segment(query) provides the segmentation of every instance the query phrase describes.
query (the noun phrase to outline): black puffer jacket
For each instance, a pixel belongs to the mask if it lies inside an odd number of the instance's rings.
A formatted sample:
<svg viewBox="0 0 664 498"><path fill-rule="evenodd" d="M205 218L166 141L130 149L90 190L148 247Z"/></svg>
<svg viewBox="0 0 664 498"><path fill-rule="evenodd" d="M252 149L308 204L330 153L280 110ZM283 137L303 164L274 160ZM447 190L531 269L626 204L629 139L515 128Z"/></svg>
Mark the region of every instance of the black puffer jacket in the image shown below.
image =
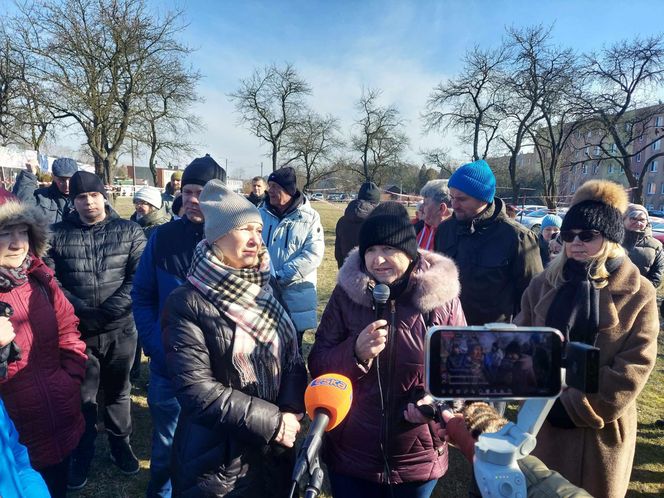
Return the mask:
<svg viewBox="0 0 664 498"><path fill-rule="evenodd" d="M338 268L341 268L349 252L358 245L359 231L361 224L368 216L377 204L364 200L354 200L348 204L343 216L338 221L336 227L335 250L335 258L338 264Z"/></svg>
<svg viewBox="0 0 664 498"><path fill-rule="evenodd" d="M664 272L664 255L662 243L653 237L651 229L649 225L644 232L637 232L626 230L623 246L627 252L630 259L638 268L641 274L654 284L656 289L660 286Z"/></svg>
<svg viewBox="0 0 664 498"><path fill-rule="evenodd" d="M503 200L495 198L494 203L483 213L469 223L459 221L453 216L439 225L435 240L435 250L453 259L459 268L461 287L460 299L468 325L481 325L491 322L509 322L520 310L521 296L532 278L543 269L539 248L535 234L507 217Z"/></svg>
<svg viewBox="0 0 664 498"><path fill-rule="evenodd" d="M50 248L46 262L53 269L67 298L74 306L76 314L80 320L79 329L83 338L107 332L113 332L128 328L133 322L130 293L132 286L133 277L145 245L145 237L142 230L136 223L122 219L107 206L107 217L102 221L93 225L83 224L75 211L63 221L54 225Z"/></svg>
<svg viewBox="0 0 664 498"><path fill-rule="evenodd" d="M50 225L62 221L69 213L73 211L73 207L67 195L62 194L54 183L47 187L39 188L38 182L36 177L33 173L26 171L21 171L18 176L12 191L21 201L29 205L38 207L42 212Z"/></svg>
<svg viewBox="0 0 664 498"><path fill-rule="evenodd" d="M277 404L256 397L254 392L241 392L237 372L230 366L235 327L216 307L189 284L185 283L172 292L167 300L162 317L163 339L168 369L182 409L175 434L172 460L174 496L183 497L287 497L294 452L275 444L270 444L280 424L280 410L301 414L304 410L303 396L307 381L306 370L302 364L283 375Z"/></svg>

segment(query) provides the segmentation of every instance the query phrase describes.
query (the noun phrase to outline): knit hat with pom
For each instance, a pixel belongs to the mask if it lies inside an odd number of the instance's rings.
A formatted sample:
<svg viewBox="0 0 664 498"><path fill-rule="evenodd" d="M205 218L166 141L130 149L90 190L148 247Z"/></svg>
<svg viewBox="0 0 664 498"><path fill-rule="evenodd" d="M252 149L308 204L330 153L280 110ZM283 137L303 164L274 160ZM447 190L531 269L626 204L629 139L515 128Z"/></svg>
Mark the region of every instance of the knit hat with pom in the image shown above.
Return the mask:
<svg viewBox="0 0 664 498"><path fill-rule="evenodd" d="M564 216L561 231L576 229L585 230L597 230L608 240L618 243L622 242L624 235L623 215L628 205L628 198L623 186L609 180L590 180L582 185L576 192L573 197L570 209Z"/></svg>

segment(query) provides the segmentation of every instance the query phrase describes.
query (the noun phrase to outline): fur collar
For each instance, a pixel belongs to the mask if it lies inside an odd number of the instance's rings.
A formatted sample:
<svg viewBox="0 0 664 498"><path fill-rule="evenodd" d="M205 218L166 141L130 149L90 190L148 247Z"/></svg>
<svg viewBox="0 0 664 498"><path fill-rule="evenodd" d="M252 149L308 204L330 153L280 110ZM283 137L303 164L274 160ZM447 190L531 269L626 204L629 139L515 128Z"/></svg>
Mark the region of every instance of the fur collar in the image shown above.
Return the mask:
<svg viewBox="0 0 664 498"><path fill-rule="evenodd" d="M47 222L39 209L35 207L28 206L17 200L9 199L0 205L0 227L25 223L29 228L30 248L33 254L40 258L44 256L48 249L48 239L49 235Z"/></svg>
<svg viewBox="0 0 664 498"><path fill-rule="evenodd" d="M451 259L436 253L419 249L420 259L413 271L408 286L407 292L411 293L412 304L421 312L429 312L458 297L460 290L457 268ZM356 247L349 254L338 274L337 282L353 302L366 307L372 307L372 300L371 295L368 291L368 286L373 280L361 270L359 253Z"/></svg>

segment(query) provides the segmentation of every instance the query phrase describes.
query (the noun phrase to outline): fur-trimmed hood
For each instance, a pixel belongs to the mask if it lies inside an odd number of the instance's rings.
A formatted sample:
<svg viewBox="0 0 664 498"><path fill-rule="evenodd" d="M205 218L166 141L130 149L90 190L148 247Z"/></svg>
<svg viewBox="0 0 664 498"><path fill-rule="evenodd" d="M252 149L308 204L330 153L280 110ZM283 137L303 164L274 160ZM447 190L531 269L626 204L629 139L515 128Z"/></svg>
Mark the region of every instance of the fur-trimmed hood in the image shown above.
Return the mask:
<svg viewBox="0 0 664 498"><path fill-rule="evenodd" d="M429 312L458 297L460 290L458 271L454 262L449 258L436 253L420 249L419 251L420 258L412 272L406 292L411 295L412 304L421 312ZM371 277L361 270L359 251L356 247L349 254L338 274L337 283L345 292L352 301L360 305L368 307L372 307L372 298L367 286L372 282Z"/></svg>
<svg viewBox="0 0 664 498"><path fill-rule="evenodd" d="M0 196L0 228L8 225L27 224L29 228L30 248L31 252L36 256L41 258L46 254L48 247L49 234L47 221L38 208L27 205L21 202L11 194L10 196Z"/></svg>

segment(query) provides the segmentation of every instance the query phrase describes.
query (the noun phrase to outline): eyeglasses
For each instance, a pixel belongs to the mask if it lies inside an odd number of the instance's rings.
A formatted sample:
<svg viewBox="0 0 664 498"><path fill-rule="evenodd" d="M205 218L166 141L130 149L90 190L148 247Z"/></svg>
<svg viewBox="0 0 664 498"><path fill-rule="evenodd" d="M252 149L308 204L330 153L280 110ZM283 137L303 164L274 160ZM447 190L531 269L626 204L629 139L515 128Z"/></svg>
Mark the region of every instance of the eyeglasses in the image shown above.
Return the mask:
<svg viewBox="0 0 664 498"><path fill-rule="evenodd" d="M581 242L590 242L597 238L600 234L600 232L596 230L583 230L576 232L569 230L559 232L559 237L563 242L569 243L573 242L577 235Z"/></svg>

